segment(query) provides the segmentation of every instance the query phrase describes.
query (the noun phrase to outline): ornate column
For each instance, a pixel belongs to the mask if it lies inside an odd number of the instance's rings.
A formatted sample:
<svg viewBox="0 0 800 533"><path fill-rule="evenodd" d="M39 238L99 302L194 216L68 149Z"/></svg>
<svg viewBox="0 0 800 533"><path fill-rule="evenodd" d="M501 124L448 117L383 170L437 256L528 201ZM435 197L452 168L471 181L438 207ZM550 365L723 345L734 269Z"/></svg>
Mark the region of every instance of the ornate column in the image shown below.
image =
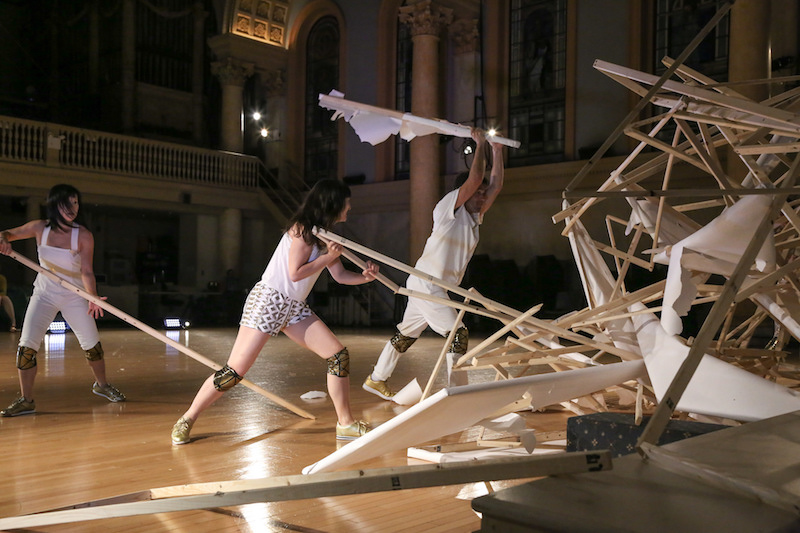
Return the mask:
<svg viewBox="0 0 800 533"><path fill-rule="evenodd" d="M242 214L240 210L235 208L228 208L223 211L219 218L219 250L220 264L222 269L221 276L224 277L228 270L233 270L237 275L241 274L239 267L239 261L241 249L242 229Z"/></svg>
<svg viewBox="0 0 800 533"><path fill-rule="evenodd" d="M453 108L449 110L452 114L450 120L463 124L469 124L475 117L475 96L480 93L480 67L478 19L459 19L451 24L448 31L454 45L454 67ZM448 151L447 173L464 171L462 155L453 151ZM458 146L458 139L453 142ZM483 128L485 125L479 124Z"/></svg>
<svg viewBox="0 0 800 533"><path fill-rule="evenodd" d="M243 149L243 97L242 93L245 80L254 73L254 64L243 62L230 57L224 60L212 63L212 73L220 79L222 90L221 121L221 149L229 151L241 153Z"/></svg>
<svg viewBox="0 0 800 533"><path fill-rule="evenodd" d="M439 117L438 92L438 73L440 68L438 48L440 30L452 21L452 9L441 7L428 0L423 0L417 3L400 8L400 21L410 26L413 45L412 74L412 114L427 117ZM431 214L441 194L439 137L434 134L412 139L410 149L410 220L409 261L413 263L420 256L427 238L431 230Z"/></svg>

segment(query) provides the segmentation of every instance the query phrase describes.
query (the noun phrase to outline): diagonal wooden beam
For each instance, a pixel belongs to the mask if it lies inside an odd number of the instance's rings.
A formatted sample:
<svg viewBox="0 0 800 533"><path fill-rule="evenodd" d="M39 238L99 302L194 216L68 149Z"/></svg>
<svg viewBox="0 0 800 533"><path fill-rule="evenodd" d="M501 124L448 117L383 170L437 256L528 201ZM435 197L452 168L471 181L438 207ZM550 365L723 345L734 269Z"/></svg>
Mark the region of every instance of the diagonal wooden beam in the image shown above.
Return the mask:
<svg viewBox="0 0 800 533"><path fill-rule="evenodd" d="M503 459L465 463L444 463L433 465L412 466L301 475L282 476L253 480L228 481L171 487L133 493L128 501L122 496L108 500L79 504L70 509L45 512L23 516L0 518L0 530L18 529L140 515L235 506L253 503L297 500L468 483L479 481L529 478L545 476L604 471L612 469L611 452L603 450L552 455L539 455L522 458Z"/></svg>

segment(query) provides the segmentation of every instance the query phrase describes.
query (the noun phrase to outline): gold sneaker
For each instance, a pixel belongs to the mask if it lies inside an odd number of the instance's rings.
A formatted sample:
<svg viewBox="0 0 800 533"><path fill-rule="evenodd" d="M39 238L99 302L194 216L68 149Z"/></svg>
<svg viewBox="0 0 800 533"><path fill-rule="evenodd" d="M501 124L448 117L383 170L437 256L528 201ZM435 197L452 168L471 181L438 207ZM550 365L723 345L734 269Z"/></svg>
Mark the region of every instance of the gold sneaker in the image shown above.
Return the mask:
<svg viewBox="0 0 800 533"><path fill-rule="evenodd" d="M6 417L21 416L19 415L31 414L35 412L35 401L33 400L28 401L24 397L20 396L5 409L0 412L0 416Z"/></svg>
<svg viewBox="0 0 800 533"><path fill-rule="evenodd" d="M369 432L372 428L365 422L359 420L348 426L341 426L337 421L336 428L336 440L353 440Z"/></svg>
<svg viewBox="0 0 800 533"><path fill-rule="evenodd" d="M373 381L369 375L368 375L362 386L363 390L376 395L386 400L391 400L396 393L390 389L386 381Z"/></svg>
<svg viewBox="0 0 800 533"><path fill-rule="evenodd" d="M118 390L115 386L108 384L102 386L95 382L93 383L92 390L93 394L103 397L114 403L127 401L125 395Z"/></svg>
<svg viewBox="0 0 800 533"><path fill-rule="evenodd" d="M190 434L191 429L195 421L184 417L181 417L174 425L171 433L171 437L173 445L181 445L190 442L191 439Z"/></svg>

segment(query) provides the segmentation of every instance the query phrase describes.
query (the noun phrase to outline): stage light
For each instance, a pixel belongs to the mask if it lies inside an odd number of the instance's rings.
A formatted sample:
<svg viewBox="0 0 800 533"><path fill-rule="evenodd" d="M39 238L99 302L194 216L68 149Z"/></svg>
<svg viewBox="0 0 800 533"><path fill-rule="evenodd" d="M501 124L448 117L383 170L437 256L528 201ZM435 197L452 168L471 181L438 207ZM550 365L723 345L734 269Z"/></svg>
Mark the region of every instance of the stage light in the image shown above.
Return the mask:
<svg viewBox="0 0 800 533"><path fill-rule="evenodd" d="M253 120L258 121L261 119L261 115L260 112L256 111L257 112L253 112L252 116Z"/></svg>
<svg viewBox="0 0 800 533"><path fill-rule="evenodd" d="M64 320L53 320L49 326L47 331L50 333L64 333L71 328L69 326Z"/></svg>
<svg viewBox="0 0 800 533"><path fill-rule="evenodd" d="M473 148L471 144L466 144L463 150L464 155L467 155L472 154L473 150Z"/></svg>
<svg viewBox="0 0 800 533"><path fill-rule="evenodd" d="M182 319L179 317L165 317L163 320L163 324L165 329L188 329L191 325L191 321Z"/></svg>
<svg viewBox="0 0 800 533"><path fill-rule="evenodd" d="M180 318L174 317L167 317L163 319L163 324L166 329L178 329L182 327L182 322Z"/></svg>
<svg viewBox="0 0 800 533"><path fill-rule="evenodd" d="M492 128L487 131L487 135L491 137L493 137L497 135L497 130L493 128Z"/></svg>
<svg viewBox="0 0 800 533"><path fill-rule="evenodd" d="M268 137L269 133L269 131L267 128L263 128L260 130L260 134L262 138L264 138Z"/></svg>

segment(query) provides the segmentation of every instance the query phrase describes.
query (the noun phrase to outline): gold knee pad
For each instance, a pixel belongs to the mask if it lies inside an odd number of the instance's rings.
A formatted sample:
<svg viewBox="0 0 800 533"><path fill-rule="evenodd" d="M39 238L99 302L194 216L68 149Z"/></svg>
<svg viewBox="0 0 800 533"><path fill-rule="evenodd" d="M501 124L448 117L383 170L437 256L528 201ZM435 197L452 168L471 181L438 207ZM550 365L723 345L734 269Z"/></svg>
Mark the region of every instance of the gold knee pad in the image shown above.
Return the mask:
<svg viewBox="0 0 800 533"><path fill-rule="evenodd" d="M397 331L394 335L390 340L391 343L395 350L400 353L404 353L417 339L417 338L406 336Z"/></svg>
<svg viewBox="0 0 800 533"><path fill-rule="evenodd" d="M215 388L220 392L224 392L230 389L239 383L243 378L232 368L226 364L223 368L215 372L213 382Z"/></svg>
<svg viewBox="0 0 800 533"><path fill-rule="evenodd" d="M19 346L16 355L16 365L18 369L23 370L31 369L37 366L37 361L36 359L37 351L24 346Z"/></svg>
<svg viewBox="0 0 800 533"><path fill-rule="evenodd" d="M104 351L99 341L95 346L85 351L85 356L88 361L97 361L102 360L104 355Z"/></svg>
<svg viewBox="0 0 800 533"><path fill-rule="evenodd" d="M330 374L339 377L348 377L350 373L350 366L349 353L346 347L341 350L341 351L326 359L328 372Z"/></svg>
<svg viewBox="0 0 800 533"><path fill-rule="evenodd" d="M452 341L449 352L458 354L463 355L467 352L468 347L469 335L467 327L462 326L457 329Z"/></svg>

